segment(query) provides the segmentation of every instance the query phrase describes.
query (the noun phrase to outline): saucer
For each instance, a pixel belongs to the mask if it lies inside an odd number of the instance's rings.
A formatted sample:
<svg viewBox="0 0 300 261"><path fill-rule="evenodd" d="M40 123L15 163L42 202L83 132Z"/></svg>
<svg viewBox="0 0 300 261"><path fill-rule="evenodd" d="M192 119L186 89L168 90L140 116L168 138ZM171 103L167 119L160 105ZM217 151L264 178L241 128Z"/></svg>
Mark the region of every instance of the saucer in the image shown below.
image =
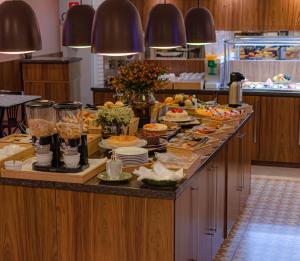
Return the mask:
<svg viewBox="0 0 300 261"><path fill-rule="evenodd" d="M133 176L131 173L123 172L121 174L119 178L117 179L112 179L112 178L108 176L107 172L106 171L101 173L97 176L101 181L108 183L122 183L129 182Z"/></svg>

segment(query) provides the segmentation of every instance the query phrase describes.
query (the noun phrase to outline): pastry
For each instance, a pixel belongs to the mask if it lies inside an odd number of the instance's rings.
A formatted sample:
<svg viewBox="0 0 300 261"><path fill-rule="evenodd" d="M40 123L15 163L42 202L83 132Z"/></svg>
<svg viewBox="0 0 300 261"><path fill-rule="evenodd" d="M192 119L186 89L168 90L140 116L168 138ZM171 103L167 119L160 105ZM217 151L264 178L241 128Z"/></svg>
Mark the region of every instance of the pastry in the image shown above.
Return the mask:
<svg viewBox="0 0 300 261"><path fill-rule="evenodd" d="M170 105L174 103L174 101L172 97L167 97L164 102L166 105Z"/></svg>
<svg viewBox="0 0 300 261"><path fill-rule="evenodd" d="M104 107L108 108L112 108L114 105L114 103L109 101L104 103Z"/></svg>
<svg viewBox="0 0 300 261"><path fill-rule="evenodd" d="M143 130L151 132L162 132L167 130L168 129L167 125L163 124L155 123L152 123L144 125Z"/></svg>
<svg viewBox="0 0 300 261"><path fill-rule="evenodd" d="M113 147L124 147L137 146L140 142L140 140L135 136L123 135L125 136L112 136L106 140L108 145L112 146Z"/></svg>
<svg viewBox="0 0 300 261"><path fill-rule="evenodd" d="M124 107L124 103L120 101L117 101L115 104L116 107Z"/></svg>
<svg viewBox="0 0 300 261"><path fill-rule="evenodd" d="M185 110L181 109L173 109L171 110L166 113L166 117L165 118L166 120L177 121L184 121L189 120L189 116L187 112Z"/></svg>

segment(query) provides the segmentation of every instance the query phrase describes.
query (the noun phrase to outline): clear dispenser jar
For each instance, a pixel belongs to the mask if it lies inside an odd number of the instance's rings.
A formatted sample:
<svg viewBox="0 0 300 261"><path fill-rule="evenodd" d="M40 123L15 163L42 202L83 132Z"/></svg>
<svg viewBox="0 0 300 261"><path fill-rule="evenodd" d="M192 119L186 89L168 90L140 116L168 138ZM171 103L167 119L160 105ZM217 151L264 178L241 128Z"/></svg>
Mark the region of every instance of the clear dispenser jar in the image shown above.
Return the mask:
<svg viewBox="0 0 300 261"><path fill-rule="evenodd" d="M56 112L56 128L58 133L60 137L63 141L66 147L65 149L72 150L72 148L76 148L80 145L80 141L82 133L83 126L82 113L82 103L58 103L53 106Z"/></svg>

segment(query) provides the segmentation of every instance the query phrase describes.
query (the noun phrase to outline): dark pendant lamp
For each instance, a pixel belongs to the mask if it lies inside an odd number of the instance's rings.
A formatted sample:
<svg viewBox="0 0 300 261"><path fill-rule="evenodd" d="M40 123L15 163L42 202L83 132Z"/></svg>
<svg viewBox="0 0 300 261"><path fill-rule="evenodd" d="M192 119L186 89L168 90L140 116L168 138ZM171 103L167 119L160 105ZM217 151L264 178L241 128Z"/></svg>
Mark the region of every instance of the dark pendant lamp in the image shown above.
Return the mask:
<svg viewBox="0 0 300 261"><path fill-rule="evenodd" d="M26 3L23 1L18 0L14 1L6 1L0 4L0 53L12 54L16 54L31 53L42 49L41 37L38 22L35 14L32 8Z"/></svg>
<svg viewBox="0 0 300 261"><path fill-rule="evenodd" d="M204 45L216 42L216 34L214 21L213 17L211 13L208 9L199 7L199 0L198 1L198 7L190 9L187 13L185 19L185 23L187 39L187 45Z"/></svg>
<svg viewBox="0 0 300 261"><path fill-rule="evenodd" d="M92 32L92 52L95 53L106 56L126 56L144 52L144 46L142 25L140 16L135 6L129 0L105 0L98 8L95 15Z"/></svg>
<svg viewBox="0 0 300 261"><path fill-rule="evenodd" d="M167 4L166 2L163 4L159 4L153 7L150 12L148 19L146 30L145 41L146 46L151 48L162 49L170 49L180 47L186 45L186 34L183 16L181 12L176 6L172 4Z"/></svg>
<svg viewBox="0 0 300 261"><path fill-rule="evenodd" d="M87 48L91 47L91 37L92 27L95 11L91 6L87 5L75 5L68 10L65 22L63 28L63 45L72 48Z"/></svg>

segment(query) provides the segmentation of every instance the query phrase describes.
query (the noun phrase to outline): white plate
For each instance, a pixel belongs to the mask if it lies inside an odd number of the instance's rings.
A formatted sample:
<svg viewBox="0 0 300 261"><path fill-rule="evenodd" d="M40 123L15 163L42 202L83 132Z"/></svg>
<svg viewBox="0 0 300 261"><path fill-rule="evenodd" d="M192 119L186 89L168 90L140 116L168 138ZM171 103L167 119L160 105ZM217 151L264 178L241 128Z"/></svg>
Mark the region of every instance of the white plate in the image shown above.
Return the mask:
<svg viewBox="0 0 300 261"><path fill-rule="evenodd" d="M106 140L102 140L98 145L100 145L98 146L104 149L108 149L110 150L120 148L126 148L124 147L117 147L109 145ZM134 146L137 147L143 147L147 145L147 141L142 139L140 139L138 143Z"/></svg>
<svg viewBox="0 0 300 261"><path fill-rule="evenodd" d="M115 148L115 153L119 155L133 156L137 155L146 154L148 155L148 150L143 148L137 147L121 147L116 149Z"/></svg>
<svg viewBox="0 0 300 261"><path fill-rule="evenodd" d="M179 122L177 123L184 122L189 122L194 121L195 118L190 116L189 116L185 119L180 119L182 120L176 119L170 119L165 116L161 117L161 120L168 122Z"/></svg>

